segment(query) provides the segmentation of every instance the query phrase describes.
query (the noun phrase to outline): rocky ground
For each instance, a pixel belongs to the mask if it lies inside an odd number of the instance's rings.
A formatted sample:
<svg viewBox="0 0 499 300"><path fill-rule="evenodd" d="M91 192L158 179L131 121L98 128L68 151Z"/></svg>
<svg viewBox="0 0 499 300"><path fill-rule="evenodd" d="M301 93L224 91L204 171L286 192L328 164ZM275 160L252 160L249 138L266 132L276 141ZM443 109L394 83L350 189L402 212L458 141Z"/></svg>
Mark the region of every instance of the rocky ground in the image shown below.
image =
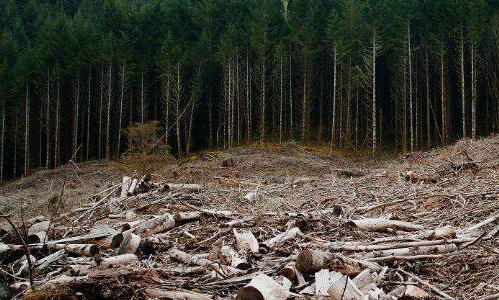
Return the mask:
<svg viewBox="0 0 499 300"><path fill-rule="evenodd" d="M12 297L26 296L38 299L51 296L88 298L167 298L190 299L228 297L272 299L310 297L340 299L454 298L459 299L497 299L499 292L499 138L488 138L477 141L464 140L446 148L389 159L373 160L366 154L359 158L325 154L292 144L262 148L253 147L202 153L192 159L159 167L147 176L117 163L72 163L52 171L42 171L4 186L0 206L18 228L20 235L4 222L2 226L4 234L0 243L1 279L8 283ZM32 244L23 246L20 236ZM29 263L26 257L26 248L30 248Z"/></svg>

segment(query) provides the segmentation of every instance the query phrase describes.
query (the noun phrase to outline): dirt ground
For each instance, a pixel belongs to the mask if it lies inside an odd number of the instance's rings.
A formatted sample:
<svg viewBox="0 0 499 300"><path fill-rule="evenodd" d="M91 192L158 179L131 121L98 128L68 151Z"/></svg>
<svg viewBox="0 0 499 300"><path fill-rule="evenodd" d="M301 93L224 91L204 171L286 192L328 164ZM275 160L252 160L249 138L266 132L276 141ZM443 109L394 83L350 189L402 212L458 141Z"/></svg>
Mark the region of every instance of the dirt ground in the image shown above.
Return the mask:
<svg viewBox="0 0 499 300"><path fill-rule="evenodd" d="M236 148L224 151L203 152L192 158L179 163L171 163L155 170L151 175L155 182L197 183L204 186L205 190L199 196L199 204L208 209L229 210L261 218L270 212L315 211L331 208L337 209L341 219L386 216L422 225L429 229L448 225L457 228L466 228L499 212L499 138L488 138L477 141L463 140L452 146L428 152L418 152L401 157L373 161L367 153L360 153L361 157L356 159L322 153L290 144L280 146ZM133 170L127 169L118 163L89 162L68 165L55 170L37 172L25 178L8 183L2 187L3 193L0 199L0 208L20 219L42 214L49 215L54 210L53 195L59 194L64 184L63 212L92 201L89 197L120 182L123 175L133 175ZM447 255L445 259L413 262L406 262L408 268L455 297L466 299L478 299L490 294L499 293L499 246L496 238ZM346 241L375 239L378 235L347 231L339 218L330 218L326 216L324 221L317 224L310 236L332 241L337 240Z"/></svg>

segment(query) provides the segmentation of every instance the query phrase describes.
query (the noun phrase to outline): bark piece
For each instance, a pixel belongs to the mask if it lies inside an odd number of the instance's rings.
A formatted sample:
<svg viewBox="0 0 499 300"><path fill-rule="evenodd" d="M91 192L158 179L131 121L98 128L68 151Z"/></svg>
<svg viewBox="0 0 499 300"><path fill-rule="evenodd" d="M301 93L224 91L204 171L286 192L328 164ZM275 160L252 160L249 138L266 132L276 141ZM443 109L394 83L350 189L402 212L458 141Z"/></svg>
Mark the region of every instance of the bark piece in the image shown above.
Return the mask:
<svg viewBox="0 0 499 300"><path fill-rule="evenodd" d="M330 287L330 271L326 269L323 269L315 273L315 295L328 295L328 290Z"/></svg>
<svg viewBox="0 0 499 300"><path fill-rule="evenodd" d="M247 230L243 230L239 233L234 227L233 232L236 242L236 247L237 247L239 251L250 251L255 254L259 252L259 245L257 240L251 231Z"/></svg>
<svg viewBox="0 0 499 300"><path fill-rule="evenodd" d="M402 221L396 220L392 220L385 218L365 218L367 219L353 220L349 221L349 223L362 230L369 231L385 231L389 229L399 230L404 231L417 231L425 229L423 226Z"/></svg>
<svg viewBox="0 0 499 300"><path fill-rule="evenodd" d="M235 299L242 300L246 299L251 300L276 300L287 299L290 294L285 289L285 288L270 277L264 274L260 274L253 278L249 284L239 290Z"/></svg>
<svg viewBox="0 0 499 300"><path fill-rule="evenodd" d="M41 243L45 241L46 239L47 234L47 230L48 230L50 225L50 221L46 220L47 221L42 221L34 224L29 227L28 232L28 243Z"/></svg>

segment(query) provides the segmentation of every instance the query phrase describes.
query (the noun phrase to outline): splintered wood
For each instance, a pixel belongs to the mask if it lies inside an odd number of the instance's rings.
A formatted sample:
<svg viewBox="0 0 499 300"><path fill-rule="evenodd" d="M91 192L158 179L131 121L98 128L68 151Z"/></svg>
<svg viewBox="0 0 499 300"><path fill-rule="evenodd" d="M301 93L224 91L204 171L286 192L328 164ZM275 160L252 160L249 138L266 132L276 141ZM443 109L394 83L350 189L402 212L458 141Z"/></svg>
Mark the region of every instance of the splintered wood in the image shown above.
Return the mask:
<svg viewBox="0 0 499 300"><path fill-rule="evenodd" d="M270 191L258 186L258 198L254 184L241 183L249 187L232 198L246 207L237 210L238 202L230 209L212 204L214 188L196 183L150 181L150 176L126 177L105 192L94 195L90 204L53 218L40 217L15 223L24 235L19 237L10 227L0 227L0 253L4 282L8 282L12 298L19 298L41 292L58 297L71 297L81 292L87 298L144 299L261 299L266 300L311 298L344 300L391 299L458 299L465 293L476 299L491 297L499 291L496 271L499 264L497 191L475 192L468 189L452 194L436 195L433 180L422 180L411 172L394 180L408 190L392 190L389 196L360 195L362 188L353 188L336 196L336 202L329 203L329 196L321 198L321 206L310 200L286 210L269 210L262 213L246 210L269 195ZM302 189L326 190L327 186L315 187L321 183L310 178L301 177L273 187L282 196L286 190L294 193ZM331 188L357 180L363 182L386 176L384 172L364 170L357 173L340 173ZM462 288L468 281L455 280L456 274L467 273L471 268L488 279L471 287ZM31 270L20 238L25 239L30 250ZM447 214L431 205L452 206ZM455 162L461 173L466 166ZM33 277L33 287L29 282L30 272Z"/></svg>

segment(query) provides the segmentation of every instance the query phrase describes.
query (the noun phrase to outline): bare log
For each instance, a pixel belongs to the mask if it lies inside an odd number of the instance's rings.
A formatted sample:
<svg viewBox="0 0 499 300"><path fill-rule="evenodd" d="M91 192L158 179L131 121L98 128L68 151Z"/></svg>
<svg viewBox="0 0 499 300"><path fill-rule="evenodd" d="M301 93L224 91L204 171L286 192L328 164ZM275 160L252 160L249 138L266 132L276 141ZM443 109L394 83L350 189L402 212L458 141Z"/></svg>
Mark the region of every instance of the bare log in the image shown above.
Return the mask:
<svg viewBox="0 0 499 300"><path fill-rule="evenodd" d="M210 260L205 258L201 258L197 256L192 255L180 250L173 248L171 248L167 253L171 258L177 261L181 262L185 264L192 265L202 266L214 264L214 262Z"/></svg>
<svg viewBox="0 0 499 300"><path fill-rule="evenodd" d="M179 212L174 215L174 217L175 221L180 222L185 222L199 220L201 217L201 212Z"/></svg>
<svg viewBox="0 0 499 300"><path fill-rule="evenodd" d="M119 255L110 257L102 258L99 265L103 267L110 267L117 266L130 265L135 264L138 260L137 256L133 254L121 254L123 255Z"/></svg>
<svg viewBox="0 0 499 300"><path fill-rule="evenodd" d="M340 256L336 254L325 252L318 250L311 250L305 249L298 255L297 259L296 266L299 271L303 273L314 273L323 269L327 269L336 271L346 275L356 275L361 272L361 268L359 264L353 261Z"/></svg>
<svg viewBox="0 0 499 300"><path fill-rule="evenodd" d="M280 234L279 234L274 237L267 240L262 243L263 246L269 249L273 248L286 241L294 238L298 235L302 234L301 233L300 229L297 227L293 227Z"/></svg>
<svg viewBox="0 0 499 300"><path fill-rule="evenodd" d="M122 180L122 183L120 196L121 198L126 197L129 189L132 182L132 178L128 176L124 176Z"/></svg>
<svg viewBox="0 0 499 300"><path fill-rule="evenodd" d="M360 290L359 290L348 276L341 276L340 278L332 282L328 292L331 300L343 300L347 299L352 300L363 300L364 296Z"/></svg>
<svg viewBox="0 0 499 300"><path fill-rule="evenodd" d="M198 192L202 190L203 188L203 186L198 184L186 184L172 183L168 183L164 185L163 190L177 190L189 192Z"/></svg>
<svg viewBox="0 0 499 300"><path fill-rule="evenodd" d="M47 232L49 228L50 224L50 221L43 221L34 224L29 227L28 231L28 235L27 237L28 243L41 243L45 241L47 236Z"/></svg>
<svg viewBox="0 0 499 300"><path fill-rule="evenodd" d="M270 277L264 274L260 274L253 278L249 284L239 290L237 294L236 299L241 300L271 300L286 299L290 296L289 292L285 290L285 288Z"/></svg>
<svg viewBox="0 0 499 300"><path fill-rule="evenodd" d="M407 231L417 231L425 229L423 226L414 224L407 222L396 220L392 220L385 218L365 218L367 219L354 220L350 220L349 223L362 230L369 231L385 231L389 229Z"/></svg>
<svg viewBox="0 0 499 300"><path fill-rule="evenodd" d="M143 237L146 237L151 235L157 233L171 229L175 227L175 219L173 215L166 213L166 214L159 216L152 219L141 222L132 229L134 233Z"/></svg>

